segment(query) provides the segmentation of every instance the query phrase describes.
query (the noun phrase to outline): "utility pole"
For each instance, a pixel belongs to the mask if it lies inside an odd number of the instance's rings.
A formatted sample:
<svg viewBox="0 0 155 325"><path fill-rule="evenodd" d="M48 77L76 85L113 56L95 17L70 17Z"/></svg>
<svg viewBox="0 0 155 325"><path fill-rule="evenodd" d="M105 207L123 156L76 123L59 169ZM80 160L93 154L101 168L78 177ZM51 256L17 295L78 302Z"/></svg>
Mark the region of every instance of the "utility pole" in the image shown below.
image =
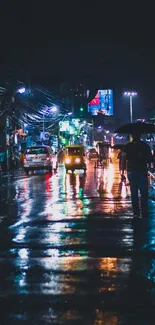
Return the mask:
<svg viewBox="0 0 155 325"><path fill-rule="evenodd" d="M133 121L133 114L132 101L132 95L130 95L130 123L134 122Z"/></svg>
<svg viewBox="0 0 155 325"><path fill-rule="evenodd" d="M7 171L11 170L10 169L10 156L12 152L11 151L10 134L10 127L11 129L10 120L11 114L10 114L11 112L10 111L12 103L14 103L14 98L13 95L8 103L6 103L6 108L7 112L5 126L5 138L6 144L5 142L6 150L6 161Z"/></svg>
<svg viewBox="0 0 155 325"><path fill-rule="evenodd" d="M6 116L5 127L5 139L6 155L6 163L7 171L11 170L10 169L10 141L9 126L10 124L9 115Z"/></svg>
<svg viewBox="0 0 155 325"><path fill-rule="evenodd" d="M43 115L43 136L44 138L45 128L45 122L44 113Z"/></svg>
<svg viewBox="0 0 155 325"><path fill-rule="evenodd" d="M92 116L92 145L94 145L95 137L95 116Z"/></svg>
<svg viewBox="0 0 155 325"><path fill-rule="evenodd" d="M5 119L4 125L5 129L4 146L5 156L5 160L7 171L9 171L10 167L10 147L11 143L10 142L10 130L11 124L10 126L10 121L11 111L10 113L11 106L14 101L14 96L13 98L14 93L12 89L13 88L11 88L7 90L5 94L1 105Z"/></svg>
<svg viewBox="0 0 155 325"><path fill-rule="evenodd" d="M133 97L136 96L137 96L137 92L125 92L124 95L129 97L130 103L130 123L133 123ZM132 135L130 135L130 141L132 141Z"/></svg>

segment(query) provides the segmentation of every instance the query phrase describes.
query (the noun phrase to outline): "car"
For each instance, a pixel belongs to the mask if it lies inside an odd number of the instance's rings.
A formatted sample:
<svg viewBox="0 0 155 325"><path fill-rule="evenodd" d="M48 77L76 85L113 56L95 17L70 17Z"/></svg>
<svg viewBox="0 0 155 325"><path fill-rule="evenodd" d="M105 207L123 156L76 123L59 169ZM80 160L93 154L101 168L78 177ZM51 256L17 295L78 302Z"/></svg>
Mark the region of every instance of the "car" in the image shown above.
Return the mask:
<svg viewBox="0 0 155 325"><path fill-rule="evenodd" d="M41 145L42 146L31 146L26 149L24 156L23 164L24 170L28 176L30 170L41 170L43 169L48 171L49 173L56 172L58 166L57 155L55 155L53 154L51 149L49 146L45 146Z"/></svg>
<svg viewBox="0 0 155 325"><path fill-rule="evenodd" d="M74 145L70 145L66 146L65 150L64 161L66 172L70 171L69 170L73 171L77 169L83 169L86 174L87 167L86 164L85 153L85 149L83 145L79 144L72 144Z"/></svg>
<svg viewBox="0 0 155 325"><path fill-rule="evenodd" d="M90 149L88 153L88 157L89 159L98 158L98 154L96 150L93 148L91 149Z"/></svg>

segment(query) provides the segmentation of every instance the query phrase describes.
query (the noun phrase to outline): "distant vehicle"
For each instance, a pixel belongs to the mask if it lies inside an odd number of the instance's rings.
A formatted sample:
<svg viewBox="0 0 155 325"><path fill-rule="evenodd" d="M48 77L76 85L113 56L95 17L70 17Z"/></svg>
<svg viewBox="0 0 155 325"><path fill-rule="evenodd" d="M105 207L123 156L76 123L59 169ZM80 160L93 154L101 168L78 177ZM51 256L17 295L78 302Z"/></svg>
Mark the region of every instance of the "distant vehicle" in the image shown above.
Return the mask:
<svg viewBox="0 0 155 325"><path fill-rule="evenodd" d="M70 145L66 146L65 151L64 163L65 165L66 171L70 170L72 171L78 169L82 169L86 172L87 167L86 166L85 149L83 145L73 144L74 145Z"/></svg>
<svg viewBox="0 0 155 325"><path fill-rule="evenodd" d="M96 150L93 148L91 149L90 149L88 153L88 157L89 159L98 158L98 154Z"/></svg>
<svg viewBox="0 0 155 325"><path fill-rule="evenodd" d="M26 173L27 174L29 174L29 171L32 170L40 170L44 169L48 171L49 173L56 172L58 166L57 155L53 154L51 148L48 146L31 146L26 149L24 156L23 166Z"/></svg>

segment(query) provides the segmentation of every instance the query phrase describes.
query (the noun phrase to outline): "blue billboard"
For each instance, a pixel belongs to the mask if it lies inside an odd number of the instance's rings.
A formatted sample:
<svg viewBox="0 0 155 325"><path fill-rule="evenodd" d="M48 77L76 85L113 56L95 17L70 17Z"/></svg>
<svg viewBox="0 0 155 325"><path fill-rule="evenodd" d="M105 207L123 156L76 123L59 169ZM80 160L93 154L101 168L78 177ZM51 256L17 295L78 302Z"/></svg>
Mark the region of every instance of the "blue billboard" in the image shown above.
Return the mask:
<svg viewBox="0 0 155 325"><path fill-rule="evenodd" d="M102 90L98 90L98 91L94 99L90 102L89 101L88 108L88 112L92 115L98 115L99 113L101 114L110 116L113 115L113 90L111 89L106 89ZM88 94L89 96L89 92L88 90Z"/></svg>

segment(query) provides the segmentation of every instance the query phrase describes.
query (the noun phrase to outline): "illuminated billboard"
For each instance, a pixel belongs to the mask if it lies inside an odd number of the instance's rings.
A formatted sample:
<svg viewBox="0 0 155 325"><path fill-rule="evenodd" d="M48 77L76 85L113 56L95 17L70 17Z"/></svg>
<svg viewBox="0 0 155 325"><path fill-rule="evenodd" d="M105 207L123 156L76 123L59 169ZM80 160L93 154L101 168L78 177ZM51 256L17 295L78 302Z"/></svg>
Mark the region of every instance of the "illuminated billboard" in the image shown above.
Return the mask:
<svg viewBox="0 0 155 325"><path fill-rule="evenodd" d="M97 115L100 113L104 115L109 115L107 116L113 115L113 90L111 89L105 89L103 90L98 90L98 91L94 99L90 102L89 101L88 108L88 112L92 115ZM89 92L88 90L88 94L89 96Z"/></svg>
<svg viewBox="0 0 155 325"><path fill-rule="evenodd" d="M69 132L70 127L68 119L67 121L60 121L59 124L59 131L62 132Z"/></svg>

